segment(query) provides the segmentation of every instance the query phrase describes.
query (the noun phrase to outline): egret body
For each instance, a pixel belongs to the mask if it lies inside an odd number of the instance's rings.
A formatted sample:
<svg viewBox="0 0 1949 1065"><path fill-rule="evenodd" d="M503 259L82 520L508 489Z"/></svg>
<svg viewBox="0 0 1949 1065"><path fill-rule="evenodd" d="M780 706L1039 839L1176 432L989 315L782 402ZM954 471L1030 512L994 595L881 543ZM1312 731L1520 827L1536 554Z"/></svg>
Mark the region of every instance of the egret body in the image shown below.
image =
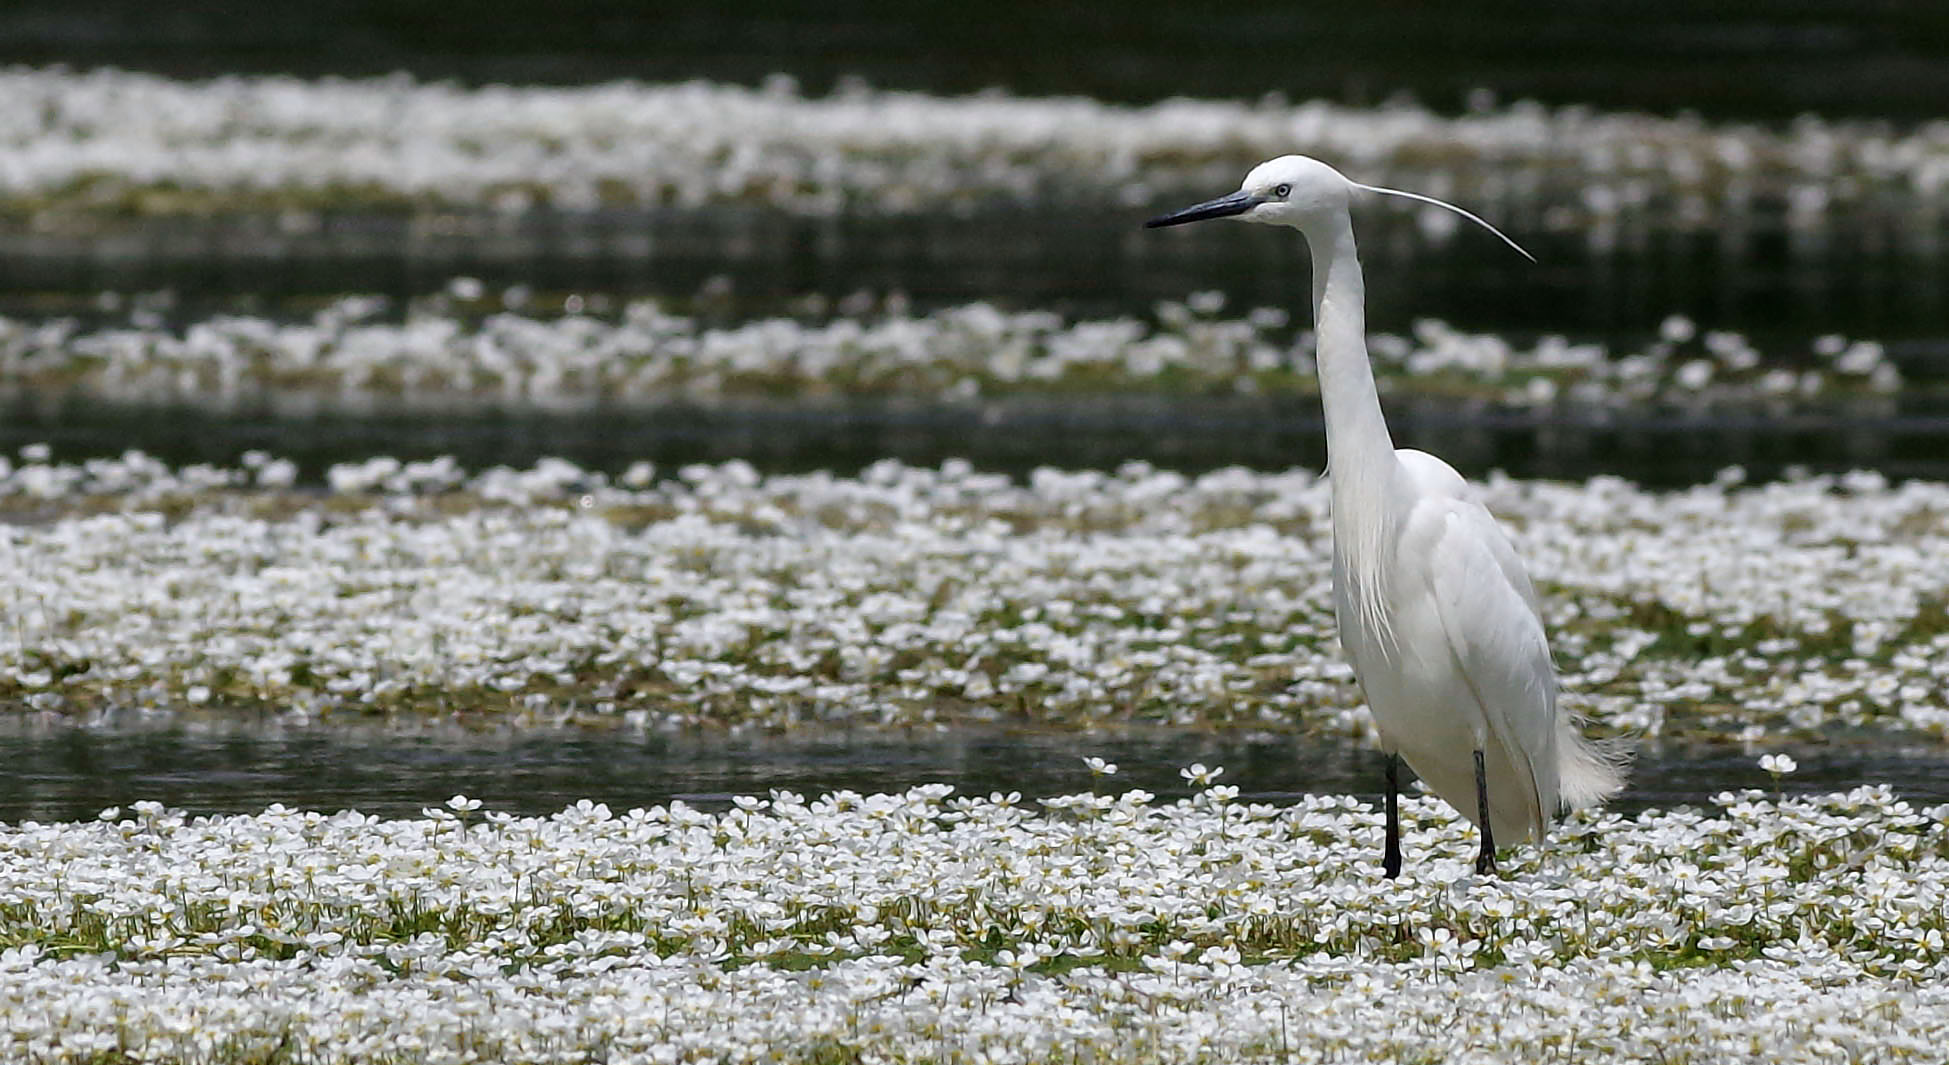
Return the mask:
<svg viewBox="0 0 1949 1065"><path fill-rule="evenodd" d="M1365 343L1364 282L1351 223L1350 202L1359 190L1404 196L1454 210L1517 246L1483 220L1455 206L1416 194L1359 185L1317 159L1287 155L1254 167L1236 193L1148 221L1150 228L1221 217L1298 228L1311 250L1318 373L1329 457L1335 611L1339 633L1380 734L1386 774L1385 876L1397 877L1401 868L1397 772L1403 758L1435 793L1480 827L1477 873L1493 872L1495 841L1540 840L1561 809L1600 801L1621 786L1619 759L1581 734L1574 716L1559 708L1555 675L1533 587L1507 538L1452 466L1423 451L1395 448L1381 409Z"/></svg>

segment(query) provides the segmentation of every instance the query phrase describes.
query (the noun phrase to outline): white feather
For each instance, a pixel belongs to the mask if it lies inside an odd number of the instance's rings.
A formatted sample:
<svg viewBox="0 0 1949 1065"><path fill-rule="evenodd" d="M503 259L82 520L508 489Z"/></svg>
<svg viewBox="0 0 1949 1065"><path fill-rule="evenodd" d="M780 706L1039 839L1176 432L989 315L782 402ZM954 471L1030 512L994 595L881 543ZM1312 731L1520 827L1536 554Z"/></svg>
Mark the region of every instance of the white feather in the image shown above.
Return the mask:
<svg viewBox="0 0 1949 1065"><path fill-rule="evenodd" d="M1494 226L1460 207L1420 194L1356 184L1317 160L1290 155L1256 166L1236 194L1151 221L1158 226L1225 216L1301 229L1312 254L1317 357L1333 488L1335 609L1341 635L1387 751L1398 752L1433 791L1473 821L1486 800L1490 834L1503 843L1542 838L1562 806L1598 802L1621 784L1622 752L1587 740L1559 703L1557 683L1535 591L1510 542L1458 473L1433 455L1392 447L1365 346L1364 282L1355 247L1349 204L1357 189L1402 197L1448 209L1487 229L1528 258L1530 254ZM1482 790L1478 795L1475 753L1483 755ZM1493 867L1486 843L1477 868Z"/></svg>

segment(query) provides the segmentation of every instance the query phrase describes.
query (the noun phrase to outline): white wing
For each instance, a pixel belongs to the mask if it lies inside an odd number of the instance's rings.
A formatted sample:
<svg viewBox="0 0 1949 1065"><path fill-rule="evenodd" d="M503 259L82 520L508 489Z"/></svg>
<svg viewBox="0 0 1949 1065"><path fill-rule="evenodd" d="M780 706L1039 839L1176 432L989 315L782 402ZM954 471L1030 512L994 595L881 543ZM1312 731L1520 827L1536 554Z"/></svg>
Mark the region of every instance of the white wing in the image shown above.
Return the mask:
<svg viewBox="0 0 1949 1065"><path fill-rule="evenodd" d="M1509 834L1542 836L1558 802L1556 679L1533 588L1514 550L1485 507L1463 496L1465 484L1445 463L1408 461L1422 494L1410 514L1403 541L1409 572L1420 578L1439 618L1454 670L1466 694L1457 693L1468 705L1453 709L1474 716L1492 742L1485 744L1492 818L1499 836L1513 842ZM1473 770L1470 764L1467 793L1473 797Z"/></svg>

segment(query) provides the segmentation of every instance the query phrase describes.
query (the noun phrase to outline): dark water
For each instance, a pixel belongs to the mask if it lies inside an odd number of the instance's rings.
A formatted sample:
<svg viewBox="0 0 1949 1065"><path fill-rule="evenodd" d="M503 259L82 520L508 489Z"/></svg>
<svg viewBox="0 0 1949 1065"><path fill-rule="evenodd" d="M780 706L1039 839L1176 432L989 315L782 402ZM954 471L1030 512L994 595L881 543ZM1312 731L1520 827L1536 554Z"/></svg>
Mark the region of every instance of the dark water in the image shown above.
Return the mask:
<svg viewBox="0 0 1949 1065"><path fill-rule="evenodd" d="M393 314L462 274L535 291L535 314L560 306L564 293L588 293L593 307L649 296L712 323L836 304L853 292L904 293L916 310L980 299L1083 316L1149 315L1158 302L1213 288L1228 294L1230 314L1258 306L1291 307L1303 321L1309 273L1301 242L1288 232L1232 226L1161 234L1136 228L1146 211L991 206L971 213L898 219L860 214L819 220L748 208L471 217L432 227L403 216L331 216L296 234L252 218L150 220L110 240L0 226L0 313L91 315L96 292L169 289L166 318L178 325L218 312L301 318L346 290L392 296ZM65 461L142 449L172 462L234 463L251 448L293 457L314 478L329 464L383 454L420 459L449 453L471 468L557 456L611 472L642 458L666 466L743 457L764 470L855 469L886 456L928 466L953 456L1014 473L1039 465L1100 468L1136 458L1188 471L1236 464L1269 469L1325 462L1313 403L1086 398L954 406L876 402L815 406L746 403L557 415L529 412L293 416L280 410L121 409L41 397L0 401L0 450L46 440ZM1882 339L1906 379L1925 392L1949 377L1949 235L1905 245L1887 239L1903 223L1892 215L1859 232L1841 224L1817 242L1787 240L1778 216L1758 215L1724 231L1688 233L1653 225L1647 243L1628 253L1593 249L1575 234L1514 227L1542 261L1536 266L1465 237L1434 245L1416 237L1407 216L1377 215L1366 233L1371 329L1400 332L1424 315L1517 340L1551 332L1636 351L1672 312L1750 335L1763 351L1804 358L1812 337L1832 333ZM1788 417L1756 412L1693 415L1657 410L1530 412L1421 400L1392 403L1389 416L1401 443L1435 450L1465 471L1579 479L1603 472L1657 485L1693 484L1734 463L1763 479L1799 466L1818 471L1871 467L1897 477L1949 478L1949 404L1913 393L1906 400L1807 407ZM1949 230L1939 211L1925 224Z"/></svg>
<svg viewBox="0 0 1949 1065"><path fill-rule="evenodd" d="M277 802L300 808L411 816L458 793L482 800L486 808L543 815L587 797L621 810L679 800L708 809L727 807L732 797L785 789L811 796L844 788L868 794L945 781L965 794L1017 791L1030 798L1090 790L1083 756L1103 757L1121 768L1102 790L1147 789L1168 800L1190 792L1177 770L1195 762L1226 767L1221 782L1239 787L1244 801L1282 802L1307 793L1350 793L1377 799L1380 773L1374 752L1353 745L1308 743L1283 735L1156 729L1081 734L979 729L753 735L637 733L628 731L475 729L447 724L408 726L341 722L295 726L267 719L183 715L161 724L133 721L90 727L25 715L0 715L0 821L91 818L104 807L151 799L201 814L248 813ZM1864 783L1886 783L1915 802L1949 802L1949 749L1935 745L1838 744L1789 748L1800 768L1783 783L1788 794L1842 790ZM1775 786L1751 750L1728 746L1647 746L1618 805L1628 811L1686 803L1704 805L1721 790Z"/></svg>
<svg viewBox="0 0 1949 1065"><path fill-rule="evenodd" d="M1806 111L1904 118L1937 117L1949 95L1949 6L1918 0L1869 4L1830 0L1645 0L1622 7L1608 0L1450 4L1413 0L1302 4L1249 0L1214 7L1150 0L1103 4L1054 4L1017 0L964 4L855 0L735 0L706 4L491 0L464 5L368 0L170 0L11 0L0 7L0 62L104 64L193 76L240 72L373 75L399 70L470 81L577 82L611 79L752 81L787 70L818 92L849 76L883 86L955 93L1000 86L1031 95L1077 94L1117 100L1152 100L1175 95L1253 99L1272 92L1366 104L1408 93L1440 108L1457 109L1478 89L1551 102L1778 119Z"/></svg>
<svg viewBox="0 0 1949 1065"><path fill-rule="evenodd" d="M0 219L0 312L20 315L85 312L98 292L170 291L176 323L217 312L299 316L348 291L393 297L396 308L463 275L552 295L582 293L610 301L652 297L710 322L784 313L813 299L831 305L853 293L902 294L919 310L980 300L1089 317L1151 314L1157 303L1207 289L1226 293L1232 314L1267 306L1308 314L1310 266L1302 239L1282 228L1218 225L1146 232L1142 219L1213 189L1180 192L1149 206L999 203L901 217L865 212L809 218L766 208L535 210L516 215L325 213L295 230L267 216L174 217L105 222L77 231L47 230ZM1949 372L1949 214L1929 202L1893 195L1835 208L1813 228L1789 233L1782 203L1765 199L1704 229L1683 229L1656 207L1632 221L1628 245L1595 247L1581 229L1543 226L1539 208L1576 201L1578 190L1567 186L1498 220L1538 258L1532 264L1474 231L1433 242L1417 231L1413 214L1373 208L1359 218L1370 330L1400 333L1425 316L1471 330L1605 340L1623 350L1645 341L1669 314L1688 314L1704 329L1736 330L1763 342L1797 342L1828 333L1924 345L1937 373Z"/></svg>
<svg viewBox="0 0 1949 1065"><path fill-rule="evenodd" d="M930 468L950 458L968 459L981 469L1021 476L1037 467L1112 468L1135 459L1191 474L1233 465L1269 470L1325 467L1324 426L1314 399L1188 400L1058 397L947 405L870 402L819 405L733 404L567 414L391 415L282 417L263 413L0 401L0 453L45 441L62 462L138 449L177 466L205 462L234 468L248 449L265 449L299 463L301 483L318 485L331 464L378 454L411 460L453 455L464 468L525 467L548 455L615 476L640 459L671 473L686 463L743 459L768 472L856 471L887 457ZM1389 422L1397 444L1435 451L1469 475L1499 470L1518 477L1573 479L1611 473L1657 488L1700 484L1732 464L1756 480L1774 479L1794 470L1823 474L1875 468L1894 478L1949 479L1949 404L1940 402L1847 404L1785 416L1759 412L1703 415L1653 411L1563 413L1479 410L1435 400L1391 404Z"/></svg>

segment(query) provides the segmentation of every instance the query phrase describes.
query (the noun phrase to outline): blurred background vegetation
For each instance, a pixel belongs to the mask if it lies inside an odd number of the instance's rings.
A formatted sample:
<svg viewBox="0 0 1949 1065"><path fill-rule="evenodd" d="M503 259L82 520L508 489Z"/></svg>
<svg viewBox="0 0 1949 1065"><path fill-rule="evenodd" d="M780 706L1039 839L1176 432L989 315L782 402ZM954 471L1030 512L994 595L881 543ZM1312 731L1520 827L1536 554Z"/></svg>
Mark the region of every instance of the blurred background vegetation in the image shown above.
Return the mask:
<svg viewBox="0 0 1949 1065"><path fill-rule="evenodd" d="M1253 99L1271 93L1365 105L1409 95L1436 110L1457 111L1496 97L1726 118L1781 119L1800 113L1909 120L1939 117L1949 96L1949 5L1911 0L1550 0L1496 0L1463 4L1398 0L1301 4L1255 0L1212 8L1152 0L1084 4L1007 0L986 3L880 0L660 4L625 0L487 1L458 5L442 0L324 0L256 3L226 0L13 0L0 9L0 62L114 66L194 78L232 72L367 76L398 71L465 82L578 83L613 79L755 81L783 71L818 93L849 77L880 87L955 94L995 87L1026 95L1077 94L1110 101L1147 102L1173 96Z"/></svg>

